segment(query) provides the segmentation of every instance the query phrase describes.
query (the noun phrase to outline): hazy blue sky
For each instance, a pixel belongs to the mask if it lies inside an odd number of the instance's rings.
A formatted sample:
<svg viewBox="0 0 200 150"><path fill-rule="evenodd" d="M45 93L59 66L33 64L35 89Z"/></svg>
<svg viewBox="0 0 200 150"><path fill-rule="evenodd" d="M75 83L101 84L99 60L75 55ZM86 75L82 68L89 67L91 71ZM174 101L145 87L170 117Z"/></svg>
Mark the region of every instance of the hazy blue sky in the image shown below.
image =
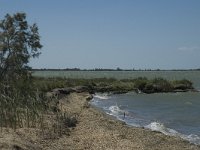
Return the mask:
<svg viewBox="0 0 200 150"><path fill-rule="evenodd" d="M30 61L33 68L69 68L73 67L86 68L129 68L174 69L200 68L200 0L14 0L0 0L0 18L2 19L6 13L25 12L27 13L28 20L32 23L36 22L40 28L41 41L43 45L42 54L39 59Z"/></svg>

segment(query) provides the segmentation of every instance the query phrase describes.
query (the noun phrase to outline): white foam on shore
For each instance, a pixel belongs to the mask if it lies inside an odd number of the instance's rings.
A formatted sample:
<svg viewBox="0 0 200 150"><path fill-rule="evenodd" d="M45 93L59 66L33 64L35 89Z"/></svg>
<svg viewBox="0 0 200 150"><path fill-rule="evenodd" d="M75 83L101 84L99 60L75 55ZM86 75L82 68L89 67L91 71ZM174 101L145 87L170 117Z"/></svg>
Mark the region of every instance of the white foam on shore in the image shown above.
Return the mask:
<svg viewBox="0 0 200 150"><path fill-rule="evenodd" d="M142 127L147 128L153 131L157 131L162 133L166 135L172 136L179 137L185 140L190 142L191 143L198 145L200 145L200 137L194 134L187 135L183 134L180 133L173 129L169 128L167 128L164 124L157 122L152 122L149 124L145 126L141 126L140 124L132 122L131 120L131 122L127 122L128 120L121 119L123 118L119 115L123 116L122 115L124 111L122 110L117 106L110 106L109 108L110 112L107 112L108 115L115 116L117 119L125 122L129 125L136 127Z"/></svg>
<svg viewBox="0 0 200 150"><path fill-rule="evenodd" d="M179 133L176 131L172 129L165 127L164 124L157 122L153 122L148 125L144 127L147 128L148 128L152 130L153 131L157 131L161 132L166 135L170 135L177 136Z"/></svg>
<svg viewBox="0 0 200 150"><path fill-rule="evenodd" d="M96 98L100 99L105 100L109 99L108 95L106 94L96 94L92 96L95 98Z"/></svg>
<svg viewBox="0 0 200 150"><path fill-rule="evenodd" d="M188 135L186 134L180 133L174 129L169 128L164 125L163 123L157 122L151 122L150 124L150 120L147 120L143 118L140 118L140 116L138 116L131 112L127 111L125 106L119 106L116 104L114 105L108 106L104 106L103 109L106 113L107 114L115 117L119 120L126 122L129 125L136 127L142 127L147 128L153 131L157 131L162 133L166 135L172 136L179 137L190 142L191 143L198 145L200 145L200 138L198 135L192 134ZM93 104L97 106L98 105L100 104L97 104L103 101L101 100L106 100L112 97L107 96L109 95L107 94L100 94L102 93L93 95L94 99L93 100ZM190 104L191 106L191 103L186 102L186 104ZM124 112L126 116L124 118Z"/></svg>
<svg viewBox="0 0 200 150"><path fill-rule="evenodd" d="M117 105L113 105L115 106L110 106L109 109L110 112L117 115L120 114L124 113L124 111L120 109Z"/></svg>
<svg viewBox="0 0 200 150"><path fill-rule="evenodd" d="M157 122L153 122L148 125L144 127L147 128L153 131L157 131L163 133L163 134L173 136L180 137L185 140L190 141L188 142L193 143L199 145L200 145L200 137L196 135L192 134L188 135L182 134L173 129L168 128L164 126L164 124Z"/></svg>
<svg viewBox="0 0 200 150"><path fill-rule="evenodd" d="M182 138L189 141L190 142L195 144L200 145L200 137L196 135L192 134L188 135L183 135Z"/></svg>

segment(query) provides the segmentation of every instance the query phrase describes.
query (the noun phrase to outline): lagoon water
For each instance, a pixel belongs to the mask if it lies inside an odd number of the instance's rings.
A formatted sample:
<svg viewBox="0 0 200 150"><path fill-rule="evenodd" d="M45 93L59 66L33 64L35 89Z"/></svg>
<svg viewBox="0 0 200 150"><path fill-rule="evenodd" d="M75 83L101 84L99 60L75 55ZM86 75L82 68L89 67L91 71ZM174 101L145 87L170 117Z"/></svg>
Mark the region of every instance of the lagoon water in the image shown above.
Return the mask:
<svg viewBox="0 0 200 150"><path fill-rule="evenodd" d="M138 127L143 127L148 128L152 130L159 131L167 135L178 136L182 137L184 139L188 140L193 143L200 144L200 93L187 92L189 93L170 93L148 94L141 94L131 93L118 95L114 95L98 94L94 95L94 99L90 102L95 106L100 108L108 114L114 116L118 119L126 122L127 124ZM125 117L123 116L125 112Z"/></svg>
<svg viewBox="0 0 200 150"><path fill-rule="evenodd" d="M168 93L146 94L142 94L131 93L118 95L100 94L96 94L91 102L92 104L106 112L108 114L116 117L116 118L126 122L128 124L133 126L149 128L149 129L159 131L165 134L174 136L178 136L191 142L200 145L200 92L189 92L185 93ZM150 78L161 77L171 80L180 79L188 79L192 81L196 89L200 90L200 71L161 71L157 72L153 71L118 71L120 72L114 71L115 72L110 71L106 72L102 71L98 72L92 71L64 71L62 72L56 71L54 72L35 72L36 77L37 76L53 77L60 76L58 77L75 78L100 78L105 77L109 78L113 77L119 79L129 78L144 77Z"/></svg>
<svg viewBox="0 0 200 150"><path fill-rule="evenodd" d="M91 103L96 106L100 108L108 114L114 116L118 119L123 121L130 125L138 127L143 127L148 128L152 130L159 131L167 135L178 136L193 143L200 145L200 92L188 92L184 93L168 93L142 94L131 93L118 95L98 94L94 95L94 98ZM148 78L158 77L162 77L170 80L177 79L189 79L194 83L194 87L198 90L200 90L200 72L198 71L184 72L171 71L169 72L140 72L135 75L138 76L144 76ZM123 116L125 112L125 117Z"/></svg>

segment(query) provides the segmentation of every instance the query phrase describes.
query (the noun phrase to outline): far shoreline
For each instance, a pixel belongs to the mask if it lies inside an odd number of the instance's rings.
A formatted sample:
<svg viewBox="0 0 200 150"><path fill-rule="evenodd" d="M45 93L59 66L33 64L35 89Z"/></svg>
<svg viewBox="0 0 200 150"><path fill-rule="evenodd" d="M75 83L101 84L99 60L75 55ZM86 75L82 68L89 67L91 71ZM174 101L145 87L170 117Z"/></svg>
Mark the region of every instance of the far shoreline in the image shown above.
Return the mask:
<svg viewBox="0 0 200 150"><path fill-rule="evenodd" d="M138 72L137 71L149 72L153 71L151 72L167 71L165 72L176 71L200 71L200 69L100 69L102 68L94 69L87 69L71 68L61 69L49 68L45 69L47 68L43 68L37 69L39 68L32 68L34 69L29 70L33 72L36 71L95 71L93 72L107 71L109 72L116 71L120 72L121 70L121 72L126 71L133 71L134 73L134 71Z"/></svg>

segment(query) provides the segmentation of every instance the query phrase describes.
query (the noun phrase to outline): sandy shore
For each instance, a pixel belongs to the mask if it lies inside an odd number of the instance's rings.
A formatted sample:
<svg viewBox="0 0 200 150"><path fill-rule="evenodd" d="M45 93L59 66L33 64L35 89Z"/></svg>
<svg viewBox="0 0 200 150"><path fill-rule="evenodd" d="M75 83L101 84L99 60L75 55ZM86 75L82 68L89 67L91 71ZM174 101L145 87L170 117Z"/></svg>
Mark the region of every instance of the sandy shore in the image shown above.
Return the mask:
<svg viewBox="0 0 200 150"><path fill-rule="evenodd" d="M182 150L186 149L189 150L193 150L200 149L200 147L189 143L177 137L166 136L161 133L151 131L146 129L131 127L122 122L115 119L106 115L99 110L93 107L89 106L87 99L90 95L87 93L72 93L66 97L62 98L59 103L60 109L64 111L68 112L77 116L78 120L77 126L70 131L70 135L62 135L61 137L54 139L46 138L40 134L40 131L35 129L23 129L25 128L18 129L15 132L10 130L2 130L0 138L0 149L14 149L18 150L29 149L40 150L38 149L51 150L83 150L81 149L90 150Z"/></svg>

